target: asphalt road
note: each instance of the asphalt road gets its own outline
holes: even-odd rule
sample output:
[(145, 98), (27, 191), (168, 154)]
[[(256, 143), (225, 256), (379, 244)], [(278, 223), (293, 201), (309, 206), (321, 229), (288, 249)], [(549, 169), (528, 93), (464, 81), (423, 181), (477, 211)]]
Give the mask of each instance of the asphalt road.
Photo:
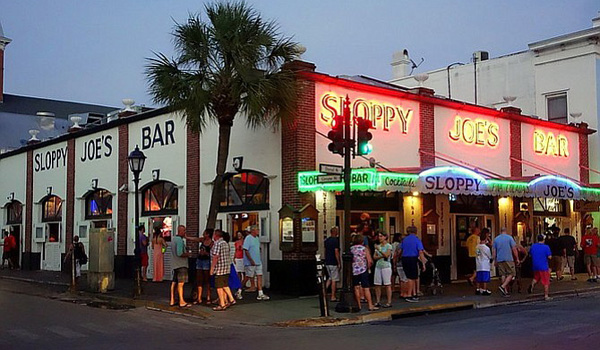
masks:
[(232, 325), (138, 308), (129, 310), (107, 310), (25, 294), (26, 284), (21, 287), (17, 282), (0, 280), (0, 349), (245, 349), (340, 349), (524, 349), (598, 349), (600, 342), (600, 295), (517, 306), (507, 306), (416, 317), (375, 324), (333, 328), (286, 329), (263, 326)]

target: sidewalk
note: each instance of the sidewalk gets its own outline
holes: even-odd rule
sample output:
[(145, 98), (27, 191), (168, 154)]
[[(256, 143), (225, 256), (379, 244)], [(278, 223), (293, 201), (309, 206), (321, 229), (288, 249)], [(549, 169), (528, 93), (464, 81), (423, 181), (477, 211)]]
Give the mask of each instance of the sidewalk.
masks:
[[(543, 286), (536, 286), (535, 294), (529, 295), (526, 291), (531, 279), (523, 279), (522, 293), (515, 293), (510, 297), (503, 297), (498, 290), (499, 281), (495, 280), (491, 282), (492, 296), (478, 296), (474, 294), (474, 289), (466, 283), (454, 283), (444, 286), (444, 294), (435, 296), (422, 296), (420, 303), (408, 303), (399, 299), (395, 292), (393, 300), (393, 307), (372, 312), (349, 313), (341, 314), (334, 311), (336, 305), (329, 305), (331, 318), (320, 318), (318, 297), (292, 297), (266, 292), (272, 299), (268, 301), (256, 301), (256, 293), (244, 293), (244, 300), (238, 300), (236, 305), (223, 312), (215, 312), (208, 306), (198, 305), (185, 309), (168, 306), (170, 282), (155, 283), (146, 281), (143, 285), (143, 296), (134, 300), (131, 295), (133, 280), (116, 279), (114, 290), (104, 294), (81, 292), (75, 297), (93, 300), (100, 300), (192, 316), (220, 323), (256, 325), (275, 325), (285, 327), (320, 326), (336, 326), (388, 320), (419, 314), (476, 308), (481, 308), (520, 303), (543, 301)], [(0, 278), (17, 280), (54, 286), (57, 293), (63, 293), (63, 297), (74, 296), (65, 293), (68, 289), (70, 276), (59, 272), (37, 271), (1, 270)], [(577, 281), (570, 281), (567, 275), (563, 281), (553, 282), (550, 288), (552, 296), (556, 298), (577, 296), (600, 291), (600, 283), (586, 283), (587, 275), (580, 274)], [(187, 286), (185, 293), (186, 297), (190, 295), (191, 287)]]

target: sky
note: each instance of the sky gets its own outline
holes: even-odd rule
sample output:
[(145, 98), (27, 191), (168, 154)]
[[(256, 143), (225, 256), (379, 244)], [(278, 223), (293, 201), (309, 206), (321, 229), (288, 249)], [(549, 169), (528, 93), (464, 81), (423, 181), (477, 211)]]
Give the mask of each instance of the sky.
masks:
[[(283, 35), (291, 36), (308, 49), (302, 59), (315, 63), (319, 72), (335, 75), (364, 75), (384, 80), (391, 79), (391, 57), (394, 52), (407, 48), (413, 61), (425, 60), (414, 73), (445, 67), (452, 62), (468, 62), (474, 51), (485, 50), (493, 57), (526, 50), (529, 43), (588, 28), (600, 9), (600, 0), (501, 0), (412, 0), (248, 0), (250, 4), (265, 18), (278, 22)], [(173, 0), (115, 0), (92, 1), (70, 0), (35, 1), (31, 0), (0, 0), (0, 20), (6, 37), (13, 39), (5, 51), (5, 77), (4, 88), (6, 93), (99, 104), (120, 107), (122, 98), (133, 98), (138, 105), (155, 106), (149, 93), (144, 70), (148, 58), (159, 52), (174, 56), (171, 33), (176, 22), (183, 23), (190, 14), (202, 12), (205, 1)]]

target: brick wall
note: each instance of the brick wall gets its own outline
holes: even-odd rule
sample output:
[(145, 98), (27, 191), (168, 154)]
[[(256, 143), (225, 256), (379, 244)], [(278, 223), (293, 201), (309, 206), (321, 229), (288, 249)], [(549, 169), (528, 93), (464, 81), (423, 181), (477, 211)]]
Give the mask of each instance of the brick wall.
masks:
[[(298, 192), (297, 174), (301, 171), (316, 170), (316, 137), (315, 104), (315, 82), (306, 80), (299, 80), (300, 90), (296, 115), (293, 120), (282, 122), (282, 205), (288, 204), (298, 209), (307, 204), (315, 204), (314, 194), (309, 193), (302, 193)], [(299, 260), (314, 259), (314, 253), (310, 254), (301, 252), (301, 235), (296, 235), (294, 244), (295, 252), (284, 252), (283, 256), (284, 260)], [(296, 61), (292, 65), (292, 69), (299, 71), (315, 71), (315, 66), (309, 63)]]
[[(522, 177), (522, 163), (518, 161), (522, 159), (521, 131), (521, 122), (512, 120), (510, 122), (510, 146), (509, 154), (511, 158), (510, 161), (510, 177)], [(512, 158), (518, 159), (514, 161)]]
[(66, 239), (65, 254), (68, 250), (68, 247), (72, 244), (74, 232), (74, 220), (75, 196), (75, 139), (71, 139), (67, 141), (67, 168), (66, 211), (66, 220), (65, 227)]
[[(580, 132), (579, 137), (579, 153), (580, 175), (580, 181), (586, 184), (590, 183), (589, 182), (589, 170), (582, 168), (584, 167), (589, 168), (589, 152), (588, 139), (588, 135)], [(587, 124), (581, 123), (582, 128), (587, 128)]]
[[(200, 136), (198, 132), (195, 132), (188, 127), (187, 130), (187, 138), (186, 173), (186, 231), (189, 236), (199, 236), (199, 204), (200, 182)], [(190, 244), (190, 246), (195, 253), (198, 248), (198, 244)]]
[(25, 252), (32, 252), (32, 229), (33, 217), (32, 219), (34, 202), (33, 199), (33, 151), (29, 150), (27, 153), (27, 171), (26, 186), (25, 225)]
[(420, 164), (422, 168), (435, 167), (435, 131), (434, 104), (421, 102), (419, 107), (420, 111), (419, 124), (419, 130), (420, 150), (429, 153), (429, 154), (420, 153)]
[[(128, 222), (128, 193), (126, 193), (119, 191), (117, 195), (118, 202), (117, 203), (117, 255), (127, 255)], [(127, 158), (129, 153), (128, 130), (128, 125), (120, 125), (118, 131), (119, 144), (118, 155), (118, 182), (117, 189), (124, 185), (128, 185), (129, 173), (128, 162)]]

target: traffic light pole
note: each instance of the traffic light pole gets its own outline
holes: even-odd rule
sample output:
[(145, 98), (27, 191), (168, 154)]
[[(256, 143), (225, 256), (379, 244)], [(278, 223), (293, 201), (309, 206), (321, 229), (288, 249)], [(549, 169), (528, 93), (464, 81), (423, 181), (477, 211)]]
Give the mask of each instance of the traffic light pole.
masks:
[(340, 297), (340, 301), (335, 308), (336, 312), (344, 313), (358, 311), (358, 309), (354, 302), (354, 297), (351, 284), (351, 271), (352, 256), (349, 252), (349, 243), (351, 228), (351, 222), (350, 218), (351, 214), (351, 161), (352, 143), (351, 130), (350, 101), (347, 95), (344, 104), (343, 112), (344, 128), (344, 209), (344, 247), (343, 260), (344, 262), (342, 278), (343, 284)]

